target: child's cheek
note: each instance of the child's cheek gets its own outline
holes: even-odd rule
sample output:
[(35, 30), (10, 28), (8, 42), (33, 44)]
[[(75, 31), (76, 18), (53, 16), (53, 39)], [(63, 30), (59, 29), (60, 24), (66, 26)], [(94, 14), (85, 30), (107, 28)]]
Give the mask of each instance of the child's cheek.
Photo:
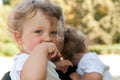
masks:
[(38, 45), (43, 42), (43, 39), (41, 38), (34, 40), (30, 43), (31, 45), (30, 44), (30, 49), (31, 51)]

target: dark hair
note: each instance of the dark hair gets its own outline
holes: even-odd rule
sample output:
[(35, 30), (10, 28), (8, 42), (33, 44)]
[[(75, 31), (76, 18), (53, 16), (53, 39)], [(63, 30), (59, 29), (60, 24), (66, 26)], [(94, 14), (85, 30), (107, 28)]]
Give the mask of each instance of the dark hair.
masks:
[(64, 46), (62, 52), (62, 54), (65, 59), (72, 60), (72, 59), (74, 55), (74, 54), (78, 54), (83, 53), (87, 50), (86, 39), (85, 40), (85, 35), (79, 31), (75, 30), (77, 29), (71, 28), (67, 28), (67, 31), (65, 33), (65, 37)]

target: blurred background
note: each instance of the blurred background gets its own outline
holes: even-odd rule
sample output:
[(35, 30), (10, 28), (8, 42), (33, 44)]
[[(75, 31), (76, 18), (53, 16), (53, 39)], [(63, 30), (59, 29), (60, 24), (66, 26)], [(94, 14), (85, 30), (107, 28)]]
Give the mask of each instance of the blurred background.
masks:
[[(119, 80), (120, 78), (120, 74), (119, 70), (120, 64), (118, 63), (116, 63), (120, 61), (120, 0), (50, 0), (53, 2), (61, 6), (63, 10), (63, 12), (65, 16), (66, 22), (66, 26), (68, 27), (72, 27), (76, 28), (81, 31), (86, 35), (88, 39), (89, 47), (90, 51), (94, 51), (94, 52), (98, 53), (98, 54), (103, 62), (106, 64), (110, 65), (111, 69), (110, 71), (112, 75), (114, 80)], [(10, 69), (13, 63), (12, 60), (13, 55), (19, 50), (15, 43), (11, 38), (11, 37), (7, 31), (7, 27), (6, 23), (7, 19), (7, 15), (8, 15), (10, 10), (22, 0), (0, 0), (0, 73), (1, 71), (0, 76), (1, 79), (2, 75)]]

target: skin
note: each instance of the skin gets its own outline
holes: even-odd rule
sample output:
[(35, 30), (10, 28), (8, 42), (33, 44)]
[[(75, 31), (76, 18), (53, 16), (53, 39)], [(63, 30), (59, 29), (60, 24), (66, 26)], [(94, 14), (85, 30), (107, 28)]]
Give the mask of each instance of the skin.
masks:
[(34, 47), (42, 42), (53, 42), (56, 46), (57, 42), (57, 29), (56, 25), (57, 27), (57, 21), (59, 21), (55, 18), (53, 18), (54, 22), (54, 23), (52, 26), (51, 24), (45, 15), (42, 15), (44, 14), (40, 11), (38, 11), (34, 17), (31, 18), (33, 19), (26, 19), (28, 20), (24, 22), (23, 25), (23, 29), (22, 34), (18, 32), (19, 33), (18, 36), (19, 36), (17, 40), (18, 44), (20, 45), (23, 50), (29, 54), (30, 54)]
[(56, 69), (59, 70), (60, 70), (64, 73), (66, 73), (69, 66), (73, 66), (73, 64), (68, 60), (61, 60), (54, 62), (56, 66)]
[[(51, 24), (47, 18), (46, 17), (41, 11), (38, 11), (35, 16), (30, 19), (26, 20), (23, 24), (23, 26), (22, 33), (17, 31), (14, 32), (14, 37), (16, 41), (19, 45), (21, 48), (21, 52), (25, 52), (30, 55), (28, 59), (26, 61), (23, 66), (23, 68), (20, 74), (20, 79), (23, 80), (44, 80), (46, 79), (47, 65), (48, 58), (50, 59), (56, 56), (60, 56), (59, 50), (58, 50), (56, 46), (57, 44), (57, 21), (59, 21), (55, 18), (53, 18), (53, 19), (55, 23), (52, 26)], [(33, 75), (34, 73), (34, 77)]]
[(103, 80), (102, 77), (103, 76), (98, 73), (97, 72), (85, 73), (83, 77), (82, 77), (76, 72), (75, 72), (71, 74), (70, 77), (72, 80)]

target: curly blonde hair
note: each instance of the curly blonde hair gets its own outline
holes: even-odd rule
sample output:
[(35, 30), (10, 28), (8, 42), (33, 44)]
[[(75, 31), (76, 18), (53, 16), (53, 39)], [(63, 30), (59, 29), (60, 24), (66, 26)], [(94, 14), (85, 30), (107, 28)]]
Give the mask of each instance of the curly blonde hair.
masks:
[[(50, 2), (48, 1), (50, 0), (42, 0), (46, 2), (42, 2), (39, 0), (25, 0), (25, 1), (15, 7), (12, 11), (8, 16), (8, 18), (7, 22), (9, 31), (12, 33), (15, 31), (23, 32), (22, 31), (22, 25), (26, 20), (31, 18), (35, 16), (34, 15), (38, 12), (36, 11), (42, 11), (44, 15), (48, 16), (50, 18), (54, 17), (58, 19), (59, 20), (61, 20), (61, 25), (60, 23), (59, 27), (63, 27), (64, 29), (64, 20), (62, 12), (62, 9), (58, 6)], [(54, 21), (48, 19), (49, 21), (53, 23)]]

